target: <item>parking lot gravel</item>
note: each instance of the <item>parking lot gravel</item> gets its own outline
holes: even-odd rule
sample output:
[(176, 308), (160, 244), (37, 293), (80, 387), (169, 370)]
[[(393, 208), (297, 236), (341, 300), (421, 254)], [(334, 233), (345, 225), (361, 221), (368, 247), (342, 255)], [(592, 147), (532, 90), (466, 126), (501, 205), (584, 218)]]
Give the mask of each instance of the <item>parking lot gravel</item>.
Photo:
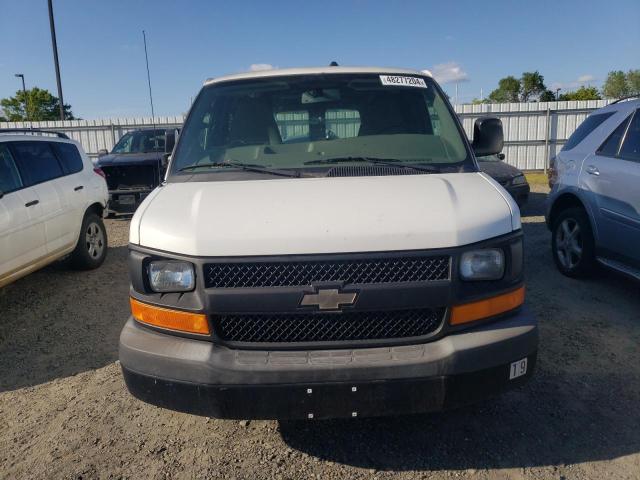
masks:
[(526, 248), (527, 302), (540, 321), (540, 350), (536, 375), (526, 386), (484, 403), (452, 412), (387, 418), (292, 422), (262, 421), (225, 421), (172, 412), (144, 404), (127, 394), (117, 362), (118, 334), (128, 315), (128, 280), (126, 267), (128, 220), (106, 220), (110, 245), (108, 259), (100, 269), (89, 272), (72, 271), (61, 261), (0, 290), (0, 478), (69, 479), (118, 478), (230, 478), (240, 479), (383, 478), (614, 479), (640, 479), (640, 285), (622, 277), (602, 270), (589, 280), (571, 280), (559, 275), (552, 262), (549, 235), (542, 216), (545, 189), (537, 186), (523, 213)]

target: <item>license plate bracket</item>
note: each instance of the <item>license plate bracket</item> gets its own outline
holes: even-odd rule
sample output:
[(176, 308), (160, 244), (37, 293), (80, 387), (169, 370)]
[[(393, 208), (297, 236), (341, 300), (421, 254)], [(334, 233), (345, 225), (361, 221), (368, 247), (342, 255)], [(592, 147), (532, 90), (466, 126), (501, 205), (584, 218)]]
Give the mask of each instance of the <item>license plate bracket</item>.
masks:
[(128, 195), (119, 195), (118, 198), (118, 202), (123, 205), (134, 205), (136, 200), (135, 195), (131, 194), (126, 194)]

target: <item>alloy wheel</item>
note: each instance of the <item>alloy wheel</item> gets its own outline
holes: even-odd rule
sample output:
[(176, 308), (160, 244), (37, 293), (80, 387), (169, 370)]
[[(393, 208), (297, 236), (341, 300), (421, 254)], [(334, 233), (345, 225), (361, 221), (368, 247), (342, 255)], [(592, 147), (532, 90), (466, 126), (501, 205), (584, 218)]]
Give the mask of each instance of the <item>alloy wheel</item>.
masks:
[(582, 258), (583, 248), (582, 233), (578, 222), (573, 218), (565, 218), (556, 229), (556, 252), (558, 259), (563, 267), (568, 270), (574, 269), (580, 262)]

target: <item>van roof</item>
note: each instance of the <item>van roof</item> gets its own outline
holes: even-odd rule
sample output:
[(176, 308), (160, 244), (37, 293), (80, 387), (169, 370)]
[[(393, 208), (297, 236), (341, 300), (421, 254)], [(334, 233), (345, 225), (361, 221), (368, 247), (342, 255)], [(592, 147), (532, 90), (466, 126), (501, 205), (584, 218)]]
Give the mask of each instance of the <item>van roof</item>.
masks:
[(259, 78), (285, 76), (296, 75), (319, 74), (354, 74), (361, 73), (388, 74), (422, 76), (432, 77), (431, 73), (427, 70), (417, 71), (419, 70), (385, 67), (359, 67), (337, 66), (324, 66), (320, 67), (292, 68), (263, 70), (240, 73), (207, 79), (204, 83), (205, 86), (217, 83), (255, 78)]

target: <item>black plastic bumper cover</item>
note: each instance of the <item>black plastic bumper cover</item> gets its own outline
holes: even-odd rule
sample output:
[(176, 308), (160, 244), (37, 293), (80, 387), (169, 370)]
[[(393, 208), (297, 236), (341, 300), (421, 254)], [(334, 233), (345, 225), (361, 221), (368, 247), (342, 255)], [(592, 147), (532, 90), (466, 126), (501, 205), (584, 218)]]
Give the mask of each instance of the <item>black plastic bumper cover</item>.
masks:
[(536, 352), (527, 357), (527, 374), (509, 381), (510, 363), (474, 372), (454, 375), (412, 379), (378, 380), (367, 382), (335, 382), (300, 384), (254, 385), (209, 385), (173, 381), (140, 374), (123, 367), (123, 375), (129, 391), (137, 398), (154, 405), (183, 412), (218, 418), (235, 419), (312, 419), (396, 415), (445, 410), (473, 403), (507, 389), (521, 385), (533, 375), (536, 359)]

